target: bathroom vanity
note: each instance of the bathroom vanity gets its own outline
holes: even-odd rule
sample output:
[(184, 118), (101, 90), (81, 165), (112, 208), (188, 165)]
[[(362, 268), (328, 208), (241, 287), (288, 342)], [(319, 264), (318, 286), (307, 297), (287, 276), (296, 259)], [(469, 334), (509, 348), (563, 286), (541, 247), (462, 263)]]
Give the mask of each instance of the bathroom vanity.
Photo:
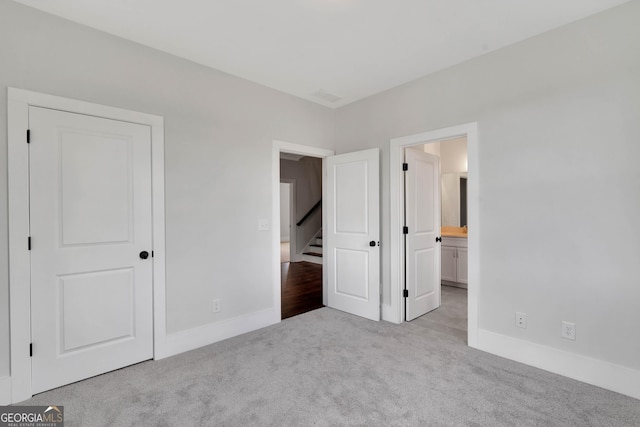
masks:
[[(460, 287), (467, 288), (468, 243), (467, 244), (466, 230), (460, 227), (443, 227), (441, 232), (442, 236), (441, 249), (441, 278), (442, 284)], [(445, 230), (447, 229), (457, 229), (455, 230)]]

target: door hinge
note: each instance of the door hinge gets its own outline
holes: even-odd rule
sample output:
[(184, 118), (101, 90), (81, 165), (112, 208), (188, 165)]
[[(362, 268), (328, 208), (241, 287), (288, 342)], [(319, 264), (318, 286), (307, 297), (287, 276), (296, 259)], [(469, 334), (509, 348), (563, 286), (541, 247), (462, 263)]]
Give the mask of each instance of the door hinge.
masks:
[(404, 171), (408, 171), (408, 163), (403, 163), (402, 166), (402, 170)]
[(435, 241), (437, 242), (435, 243), (442, 242), (442, 238), (438, 236), (439, 237), (436, 237)]
[(29, 356), (32, 357), (33, 355), (33, 345), (31, 342), (29, 345)]
[(409, 231), (407, 226), (403, 226), (403, 234), (406, 234), (404, 235), (408, 234)]
[(29, 235), (28, 240), (28, 250), (30, 251), (32, 247), (31, 241), (31, 237)]
[(404, 289), (403, 292), (403, 296), (404, 298), (408, 298), (409, 296), (409, 291), (406, 289)]
[(30, 143), (30, 129), (27, 129), (26, 134), (26, 142), (29, 143)]

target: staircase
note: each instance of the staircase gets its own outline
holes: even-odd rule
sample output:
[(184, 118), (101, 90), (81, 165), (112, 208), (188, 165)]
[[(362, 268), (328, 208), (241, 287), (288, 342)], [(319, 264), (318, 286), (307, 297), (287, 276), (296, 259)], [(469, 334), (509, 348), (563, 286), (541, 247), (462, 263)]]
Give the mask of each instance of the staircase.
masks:
[(303, 253), (303, 260), (309, 262), (319, 264), (323, 264), (323, 255), (322, 232), (322, 228), (318, 232), (308, 245), (304, 248)]

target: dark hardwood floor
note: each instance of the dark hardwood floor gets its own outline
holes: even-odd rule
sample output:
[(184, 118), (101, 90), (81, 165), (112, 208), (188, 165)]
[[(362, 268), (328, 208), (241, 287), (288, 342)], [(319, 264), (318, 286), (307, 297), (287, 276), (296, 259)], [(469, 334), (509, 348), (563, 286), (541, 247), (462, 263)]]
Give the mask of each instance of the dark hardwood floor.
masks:
[(291, 317), (323, 307), (322, 298), (322, 265), (306, 262), (291, 263), (281, 263), (281, 311), (282, 319)]

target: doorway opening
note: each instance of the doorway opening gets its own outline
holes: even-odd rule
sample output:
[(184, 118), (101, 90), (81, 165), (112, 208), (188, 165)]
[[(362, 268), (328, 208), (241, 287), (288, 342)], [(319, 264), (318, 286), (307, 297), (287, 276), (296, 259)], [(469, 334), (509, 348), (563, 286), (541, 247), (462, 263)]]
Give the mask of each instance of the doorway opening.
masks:
[[(383, 306), (383, 319), (402, 324), (405, 318), (404, 294), (405, 256), (403, 248), (404, 192), (404, 173), (402, 169), (404, 150), (409, 147), (429, 145), (436, 142), (447, 141), (465, 137), (467, 144), (467, 251), (458, 251), (468, 257), (466, 276), (467, 280), (467, 344), (472, 347), (478, 347), (478, 287), (479, 232), (478, 195), (479, 191), (478, 170), (478, 140), (477, 123), (470, 123), (393, 139), (390, 143), (390, 201), (391, 205), (390, 218), (390, 251), (391, 255), (390, 264), (391, 275), (390, 292), (388, 299)], [(460, 217), (458, 208), (456, 216)]]
[[(322, 185), (322, 202), (316, 204), (322, 211), (321, 230), (316, 239), (320, 238), (326, 247), (322, 257), (322, 301), (323, 305), (376, 321), (380, 321), (380, 277), (379, 164), (380, 152), (378, 148), (334, 155), (334, 151), (278, 141), (273, 141), (272, 160), (272, 218), (275, 218), (272, 239), (274, 307), (278, 313), (282, 311), (281, 291), (282, 287), (280, 255), (280, 193), (281, 153), (286, 153), (322, 159), (321, 177)], [(296, 224), (303, 222), (306, 213)], [(301, 194), (299, 187), (296, 193)]]
[(463, 136), (405, 148), (405, 185), (404, 196), (406, 232), (405, 237), (405, 287), (410, 295), (405, 299), (405, 321), (419, 318), (423, 326), (466, 339), (467, 331), (467, 196), (466, 192), (467, 178), (467, 137)]
[(281, 284), (281, 318), (284, 319), (323, 307), (322, 294), (323, 257), (322, 250), (322, 159), (317, 157), (281, 152), (280, 157), (280, 210)]
[(273, 217), (280, 220), (274, 222), (274, 238), (279, 248), (275, 251), (277, 258), (277, 268), (274, 273), (276, 307), (280, 307), (281, 319), (295, 316), (325, 306), (326, 302), (324, 266), (322, 250), (323, 216), (322, 202), (323, 190), (323, 158), (333, 154), (333, 151), (326, 150), (278, 141), (274, 141), (273, 153), (274, 207)]

